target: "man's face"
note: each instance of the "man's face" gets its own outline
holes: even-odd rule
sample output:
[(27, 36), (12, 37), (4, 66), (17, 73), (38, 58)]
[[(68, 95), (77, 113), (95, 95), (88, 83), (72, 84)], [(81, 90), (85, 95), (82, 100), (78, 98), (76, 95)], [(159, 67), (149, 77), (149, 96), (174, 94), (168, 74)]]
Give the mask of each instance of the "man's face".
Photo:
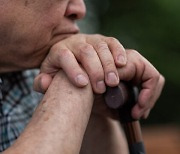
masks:
[(78, 32), (79, 30), (74, 20), (81, 19), (85, 14), (85, 8), (83, 0), (1, 0), (0, 3), (0, 63), (6, 63), (17, 60), (28, 61), (29, 56), (36, 58), (42, 53), (45, 55), (50, 47), (50, 46), (68, 36)]

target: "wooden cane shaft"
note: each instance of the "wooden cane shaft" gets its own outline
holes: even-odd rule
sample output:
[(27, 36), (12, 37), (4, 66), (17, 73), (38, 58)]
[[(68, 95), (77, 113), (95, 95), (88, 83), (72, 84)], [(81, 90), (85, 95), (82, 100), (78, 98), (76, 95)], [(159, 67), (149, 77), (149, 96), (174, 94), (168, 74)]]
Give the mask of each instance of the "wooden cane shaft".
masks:
[[(117, 87), (108, 87), (107, 90), (105, 97), (105, 101), (107, 105), (111, 108), (119, 110), (119, 117), (122, 124), (124, 128), (125, 133), (127, 138), (128, 143), (131, 144), (135, 143), (142, 142), (142, 136), (141, 129), (139, 121), (132, 118), (131, 115), (131, 110), (134, 104), (135, 104), (136, 98), (129, 98), (131, 97), (135, 97), (135, 94), (131, 94), (133, 93), (133, 91), (132, 87), (127, 86), (125, 83), (121, 82)], [(134, 102), (129, 102), (132, 101)], [(131, 101), (128, 101), (129, 100)]]
[(125, 123), (123, 124), (124, 130), (127, 138), (128, 144), (132, 144), (136, 143), (141, 142), (143, 141), (142, 136), (140, 125), (139, 121), (133, 121), (135, 122)]

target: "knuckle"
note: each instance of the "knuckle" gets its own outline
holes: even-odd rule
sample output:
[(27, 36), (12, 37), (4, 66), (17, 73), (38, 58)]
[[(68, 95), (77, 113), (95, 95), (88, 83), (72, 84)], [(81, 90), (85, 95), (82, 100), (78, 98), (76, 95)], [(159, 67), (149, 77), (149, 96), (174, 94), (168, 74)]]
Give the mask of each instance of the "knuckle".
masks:
[(60, 49), (56, 50), (56, 56), (59, 58), (63, 58), (61, 57), (65, 58), (70, 56), (70, 53), (68, 49)]
[(120, 44), (118, 44), (115, 49), (117, 51), (121, 52), (121, 54), (126, 55), (126, 51), (122, 45)]
[(165, 77), (161, 75), (160, 76), (160, 81), (164, 86), (165, 82)]
[(132, 54), (132, 55), (137, 56), (138, 55), (139, 56), (140, 55), (138, 51), (134, 49), (129, 49), (126, 51)]
[(150, 81), (149, 79), (150, 83), (154, 86), (154, 89), (157, 85), (159, 81), (160, 77), (160, 75), (158, 71), (154, 71), (152, 75)]
[(112, 37), (107, 37), (107, 39), (111, 42), (119, 42), (116, 38)]
[(90, 44), (83, 44), (79, 45), (79, 48), (78, 48), (80, 52), (80, 57), (89, 56), (92, 54), (93, 48)]
[(55, 58), (65, 57), (69, 55), (70, 55), (70, 53), (68, 49), (60, 47), (59, 44), (56, 44), (52, 46), (50, 52), (50, 56), (48, 57), (57, 57)]
[(147, 102), (145, 103), (140, 105), (142, 109), (143, 108), (145, 110), (147, 110), (149, 108), (150, 104), (151, 103)]
[[(150, 109), (151, 107), (152, 101), (148, 100), (147, 101), (140, 104), (141, 107), (145, 109), (144, 110)], [(149, 95), (149, 97), (150, 97), (150, 96)]]
[(93, 34), (94, 37), (99, 38), (106, 37), (100, 34)]
[(154, 79), (157, 83), (159, 81), (160, 77), (160, 73), (156, 70), (154, 73)]
[(92, 45), (88, 44), (80, 44), (79, 46), (79, 50), (83, 52), (86, 51), (88, 51), (92, 50), (93, 46), (92, 48)]
[(111, 69), (115, 67), (114, 64), (114, 62), (110, 60), (106, 60), (105, 65), (105, 67), (110, 68), (111, 68)]
[(102, 41), (103, 42), (99, 42), (97, 45), (97, 49), (101, 51), (105, 51), (109, 50), (107, 43)]

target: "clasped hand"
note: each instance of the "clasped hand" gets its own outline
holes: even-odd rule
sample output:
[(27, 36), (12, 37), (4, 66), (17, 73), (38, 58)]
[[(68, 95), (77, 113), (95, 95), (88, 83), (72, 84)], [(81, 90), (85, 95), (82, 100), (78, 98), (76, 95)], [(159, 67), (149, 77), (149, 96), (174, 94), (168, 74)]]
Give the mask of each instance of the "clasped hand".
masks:
[[(127, 81), (131, 81), (135, 85), (141, 86), (141, 88), (138, 99), (136, 104), (132, 110), (132, 116), (137, 119), (141, 118), (147, 118), (150, 112), (160, 95), (165, 81), (163, 76), (159, 73), (153, 65), (141, 55), (137, 51), (129, 49), (125, 49), (118, 40), (112, 37), (107, 37), (100, 35), (75, 34), (53, 45), (50, 50), (49, 53), (42, 63), (40, 70), (40, 74), (36, 78), (34, 82), (34, 90), (44, 93), (48, 88), (55, 74), (61, 69), (66, 73), (69, 79), (75, 86), (79, 87), (83, 87), (90, 83), (91, 83), (94, 93), (99, 94), (103, 94), (106, 90), (106, 85), (113, 87), (118, 85), (121, 80)], [(106, 108), (105, 105), (102, 104), (102, 108)], [(98, 100), (97, 103), (101, 103)]]

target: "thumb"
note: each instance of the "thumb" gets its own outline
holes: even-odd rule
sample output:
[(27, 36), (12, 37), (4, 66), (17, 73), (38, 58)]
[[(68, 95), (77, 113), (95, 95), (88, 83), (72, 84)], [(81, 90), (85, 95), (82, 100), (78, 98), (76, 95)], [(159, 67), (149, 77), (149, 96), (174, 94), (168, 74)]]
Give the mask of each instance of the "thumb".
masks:
[(41, 73), (34, 79), (33, 88), (34, 90), (41, 93), (45, 93), (47, 90), (52, 81), (52, 76), (48, 74), (42, 73)]

